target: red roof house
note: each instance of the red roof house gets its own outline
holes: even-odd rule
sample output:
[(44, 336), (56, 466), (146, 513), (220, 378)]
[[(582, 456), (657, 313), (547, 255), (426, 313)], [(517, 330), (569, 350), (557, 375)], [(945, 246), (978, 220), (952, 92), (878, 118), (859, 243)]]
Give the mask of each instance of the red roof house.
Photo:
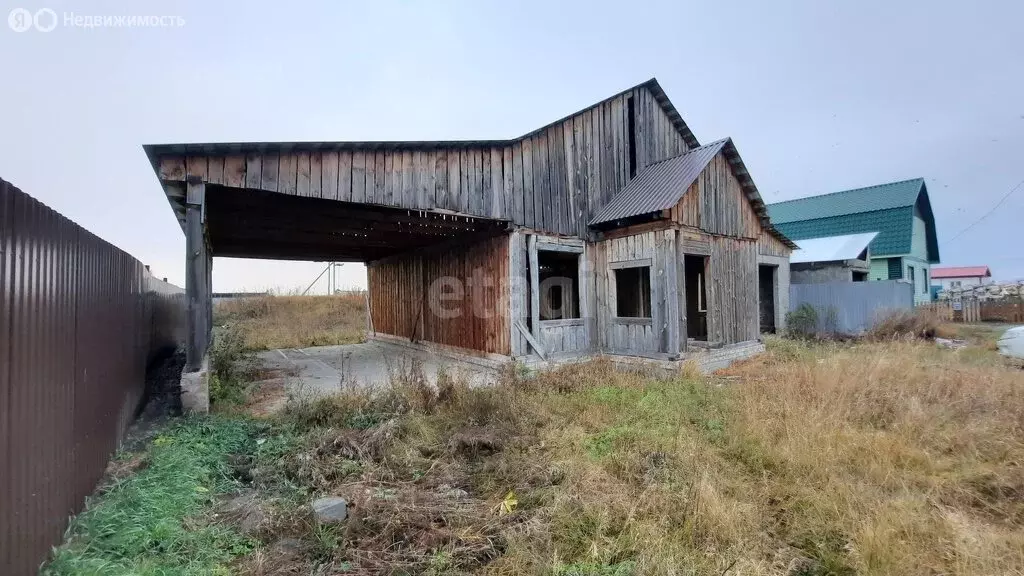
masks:
[(936, 280), (941, 279), (954, 279), (977, 278), (979, 279), (991, 277), (991, 273), (988, 266), (966, 266), (962, 267), (932, 267), (931, 272), (931, 277)]

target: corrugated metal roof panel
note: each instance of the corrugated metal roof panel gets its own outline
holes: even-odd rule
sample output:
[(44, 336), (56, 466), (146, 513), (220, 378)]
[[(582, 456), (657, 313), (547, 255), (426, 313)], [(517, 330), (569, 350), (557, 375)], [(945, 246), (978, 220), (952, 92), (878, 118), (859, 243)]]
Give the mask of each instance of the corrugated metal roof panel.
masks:
[(790, 263), (828, 262), (857, 259), (879, 233), (876, 232), (865, 233), (807, 239), (798, 241), (799, 248), (791, 254)]
[(768, 208), (772, 221), (777, 224), (884, 210), (914, 205), (924, 185), (922, 178), (908, 180), (808, 197), (771, 204)]
[(931, 267), (931, 277), (934, 279), (947, 278), (987, 277), (991, 276), (990, 270), (988, 266), (968, 266), (964, 267)]
[(783, 234), (799, 243), (803, 239), (869, 232), (879, 232), (870, 246), (872, 256), (900, 255), (910, 253), (912, 240), (912, 226), (913, 208), (903, 207), (894, 209), (783, 223), (775, 224)]
[(674, 206), (707, 165), (722, 149), (729, 140), (723, 139), (689, 151), (683, 154), (647, 166), (607, 203), (589, 223), (593, 225), (664, 210)]

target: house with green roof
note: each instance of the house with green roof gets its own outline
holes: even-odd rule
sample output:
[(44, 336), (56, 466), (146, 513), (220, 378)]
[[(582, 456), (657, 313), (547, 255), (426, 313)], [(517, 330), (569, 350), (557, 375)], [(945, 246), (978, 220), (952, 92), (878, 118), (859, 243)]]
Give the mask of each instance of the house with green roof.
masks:
[(870, 280), (900, 279), (914, 284), (915, 301), (919, 303), (932, 300), (929, 288), (931, 265), (940, 262), (935, 223), (925, 183), (921, 178), (837, 192), (771, 204), (767, 206), (771, 221), (784, 235), (800, 244), (799, 240), (868, 232), (879, 233), (870, 244)]

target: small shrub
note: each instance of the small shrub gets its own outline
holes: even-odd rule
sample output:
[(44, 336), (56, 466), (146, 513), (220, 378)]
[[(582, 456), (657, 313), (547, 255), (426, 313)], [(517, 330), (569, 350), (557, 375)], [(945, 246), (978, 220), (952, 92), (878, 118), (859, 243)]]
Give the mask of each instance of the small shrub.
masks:
[(229, 328), (216, 332), (210, 351), (210, 373), (209, 389), (211, 403), (236, 404), (244, 401), (246, 384), (253, 377), (256, 367), (254, 354), (245, 347), (242, 336), (235, 330)]
[(791, 311), (786, 314), (786, 336), (791, 338), (804, 339), (808, 339), (814, 337), (816, 333), (819, 318), (817, 310), (811, 304), (805, 303), (799, 306), (796, 310)]

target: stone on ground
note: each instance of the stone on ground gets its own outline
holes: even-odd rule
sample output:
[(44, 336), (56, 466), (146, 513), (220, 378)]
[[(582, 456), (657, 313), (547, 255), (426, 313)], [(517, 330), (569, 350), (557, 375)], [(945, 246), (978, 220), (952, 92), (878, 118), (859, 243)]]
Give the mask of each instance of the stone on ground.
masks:
[(336, 497), (325, 497), (316, 499), (312, 503), (312, 508), (316, 519), (318, 523), (336, 523), (344, 521), (347, 517), (347, 502), (344, 498)]

